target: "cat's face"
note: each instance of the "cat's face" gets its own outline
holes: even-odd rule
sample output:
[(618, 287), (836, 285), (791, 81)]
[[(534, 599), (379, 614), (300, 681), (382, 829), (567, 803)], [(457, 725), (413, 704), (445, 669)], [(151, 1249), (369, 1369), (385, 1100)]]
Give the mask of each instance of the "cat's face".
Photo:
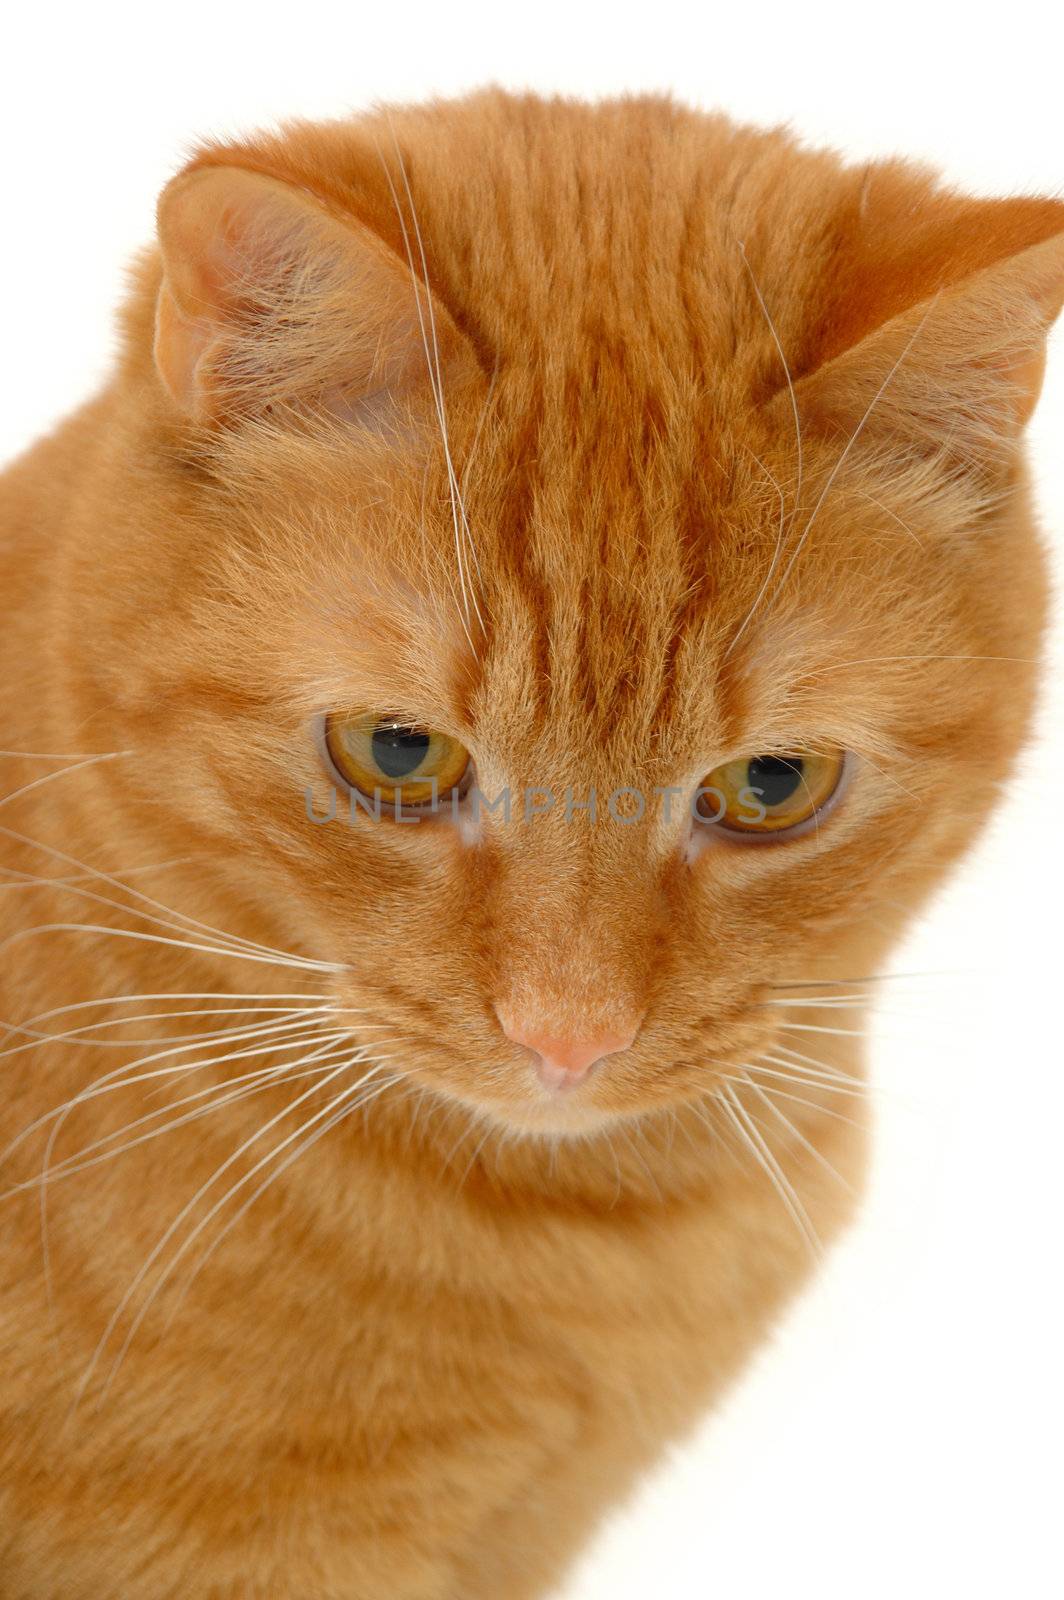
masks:
[[(826, 978), (860, 980), (908, 911), (969, 839), (1008, 773), (1025, 720), (1042, 606), (1037, 553), (1009, 454), (987, 464), (984, 407), (946, 396), (942, 412), (976, 416), (984, 435), (935, 451), (920, 432), (929, 378), (901, 316), (858, 343), (854, 360), (807, 365), (795, 399), (785, 384), (766, 313), (736, 261), (731, 339), (747, 354), (699, 373), (700, 335), (683, 354), (636, 336), (604, 366), (601, 340), (558, 346), (555, 363), (501, 364), (490, 377), (438, 304), (446, 436), (423, 370), (434, 343), (410, 325), (409, 278), (400, 276), (387, 310), (394, 373), (327, 393), (326, 406), (215, 422), (209, 470), (157, 489), (155, 517), (180, 533), (138, 548), (137, 626), (113, 692), (139, 754), (137, 778), (228, 881), (265, 908), (290, 947), (336, 965), (329, 989), (350, 1014), (351, 1032), (419, 1084), (523, 1130), (586, 1132), (610, 1119), (698, 1096), (721, 1074), (769, 1050), (781, 1021), (779, 988)], [(212, 333), (188, 332), (179, 307), (163, 325), (160, 363), (172, 393), (203, 397)], [(898, 354), (897, 407), (880, 432), (861, 421)], [(437, 812), (395, 804), (395, 788), (429, 774), (443, 785)], [(944, 340), (965, 320), (979, 316), (949, 305)], [(533, 1049), (572, 1068), (545, 1073)], [(906, 402), (905, 361), (918, 380)]]

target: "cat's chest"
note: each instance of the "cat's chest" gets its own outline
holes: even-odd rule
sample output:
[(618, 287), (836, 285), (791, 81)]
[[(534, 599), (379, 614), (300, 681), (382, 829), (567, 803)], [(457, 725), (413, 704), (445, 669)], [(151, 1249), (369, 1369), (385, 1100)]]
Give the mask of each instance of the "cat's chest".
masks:
[[(752, 1339), (811, 1266), (805, 1244), (743, 1188), (636, 1218), (558, 1214), (498, 1217), (480, 1208), (419, 1205), (420, 1220), (379, 1234), (368, 1228), (346, 1238), (329, 1261), (319, 1254), (290, 1268), (283, 1286), (262, 1276), (234, 1316), (233, 1337), (266, 1342), (274, 1377), (261, 1396), (264, 1407), (300, 1417), (359, 1454), (383, 1449), (413, 1404), (421, 1416), (467, 1414), (489, 1430), (501, 1418), (521, 1419), (528, 1434), (558, 1441), (591, 1428), (652, 1442), (685, 1426), (699, 1406), (740, 1363)], [(250, 1361), (244, 1374), (264, 1370)]]

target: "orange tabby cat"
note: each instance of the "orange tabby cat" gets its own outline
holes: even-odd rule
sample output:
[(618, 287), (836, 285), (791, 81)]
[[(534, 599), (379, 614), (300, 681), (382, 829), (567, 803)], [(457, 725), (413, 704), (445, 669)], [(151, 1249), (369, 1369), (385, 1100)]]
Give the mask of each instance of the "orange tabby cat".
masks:
[(1045, 590), (1018, 439), (1037, 396), (1047, 330), (1064, 296), (1064, 204), (1047, 199), (965, 200), (903, 162), (859, 166), (651, 98), (588, 106), (496, 94), (205, 147), (162, 195), (158, 246), (138, 267), (118, 368), (104, 393), (8, 471), (2, 486), (0, 679), (4, 1200), (0, 1209), (0, 1595), (3, 1600), (516, 1600), (547, 1594), (607, 1506), (719, 1396), (850, 1214), (862, 1171), (860, 1006), (902, 924), (978, 830), (1028, 723)]

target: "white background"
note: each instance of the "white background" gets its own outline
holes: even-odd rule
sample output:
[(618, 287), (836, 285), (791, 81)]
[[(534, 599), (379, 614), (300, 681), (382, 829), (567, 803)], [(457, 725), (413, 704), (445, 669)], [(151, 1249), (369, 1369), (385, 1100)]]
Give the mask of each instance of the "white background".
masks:
[[(896, 961), (900, 972), (922, 974), (887, 987), (875, 1036), (879, 1131), (876, 1177), (863, 1221), (729, 1402), (614, 1521), (567, 1586), (563, 1600), (627, 1600), (652, 1595), (878, 1600), (878, 1596), (1039, 1596), (1061, 1593), (1060, 1522), (1062, 1403), (1058, 1151), (1064, 1128), (1058, 1017), (1064, 733), (1060, 628), (1041, 731), (985, 844)], [(859, 157), (900, 152), (929, 160), (974, 192), (1060, 191), (1064, 176), (1059, 51), (1046, 31), (1051, 8), (892, 5), (624, 6), (343, 3), (291, 0), (287, 5), (86, 6), (76, 13), (21, 7), (5, 19), (0, 117), (4, 381), (0, 395), (0, 459), (6, 459), (95, 387), (107, 368), (124, 261), (150, 235), (154, 197), (195, 136), (242, 130), (285, 116), (337, 115), (379, 99), (413, 99), (493, 82), (586, 95), (650, 87), (760, 123), (790, 122), (801, 135)], [(1064, 545), (1064, 338), (1059, 337), (1031, 440), (1044, 517), (1060, 568)]]

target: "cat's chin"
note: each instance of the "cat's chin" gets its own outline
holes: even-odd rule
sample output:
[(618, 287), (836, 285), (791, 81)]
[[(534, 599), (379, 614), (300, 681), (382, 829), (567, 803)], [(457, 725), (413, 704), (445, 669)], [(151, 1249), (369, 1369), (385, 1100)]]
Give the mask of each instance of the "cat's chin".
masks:
[(594, 1103), (592, 1099), (577, 1089), (559, 1093), (546, 1091), (537, 1099), (507, 1101), (460, 1097), (463, 1104), (480, 1118), (493, 1124), (510, 1135), (537, 1137), (582, 1139), (593, 1136), (616, 1124), (622, 1114)]
[(432, 1092), (440, 1101), (458, 1104), (482, 1126), (490, 1125), (511, 1138), (586, 1139), (617, 1125), (630, 1111), (595, 1103), (593, 1086), (583, 1085), (560, 1092), (551, 1090), (533, 1091), (527, 1096), (516, 1092), (513, 1099), (495, 1098), (453, 1086), (444, 1092), (439, 1082), (432, 1084)]

